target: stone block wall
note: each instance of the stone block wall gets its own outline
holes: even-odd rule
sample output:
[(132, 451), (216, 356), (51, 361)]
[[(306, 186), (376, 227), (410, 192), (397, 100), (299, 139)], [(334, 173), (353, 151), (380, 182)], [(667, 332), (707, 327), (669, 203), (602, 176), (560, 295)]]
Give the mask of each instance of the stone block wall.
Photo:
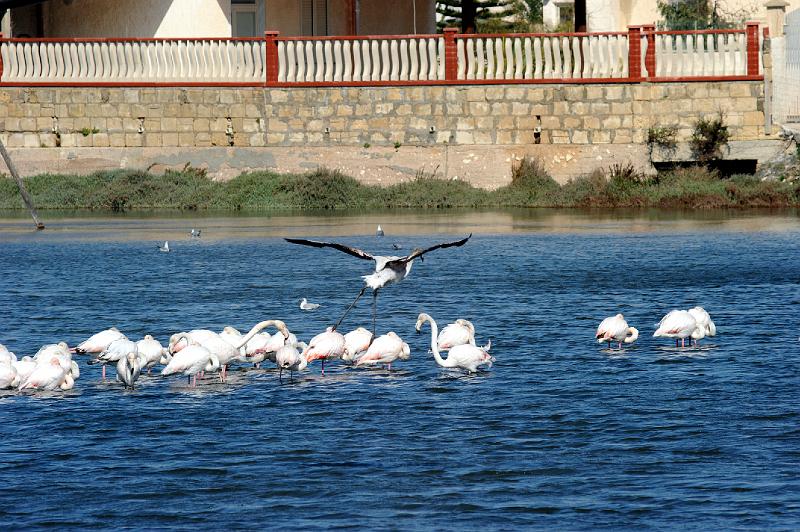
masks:
[(733, 141), (768, 139), (764, 131), (764, 84), (758, 81), (639, 84), (438, 86), (363, 88), (0, 88), (0, 136), (9, 148), (138, 147), (329, 147), (471, 145), (525, 146), (537, 143), (583, 145), (642, 144), (649, 126), (677, 125), (679, 141), (688, 139), (696, 119), (723, 111)]

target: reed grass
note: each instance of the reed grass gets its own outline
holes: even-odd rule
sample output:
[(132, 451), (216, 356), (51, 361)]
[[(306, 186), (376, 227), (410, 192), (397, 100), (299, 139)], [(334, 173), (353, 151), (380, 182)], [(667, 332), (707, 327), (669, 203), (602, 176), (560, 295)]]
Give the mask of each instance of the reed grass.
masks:
[[(226, 182), (213, 181), (201, 170), (193, 169), (156, 175), (140, 171), (98, 172), (85, 176), (52, 174), (44, 174), (26, 178), (26, 185), (38, 209), (79, 209), (121, 211), (142, 209), (233, 210), (267, 211), (305, 209), (501, 207), (604, 207), (728, 208), (800, 206), (800, 186), (797, 182), (779, 181), (763, 181), (751, 176), (736, 176), (723, 180), (714, 172), (701, 167), (679, 170), (654, 177), (639, 175), (632, 166), (619, 165), (596, 171), (561, 185), (549, 176), (539, 161), (526, 158), (514, 165), (511, 183), (494, 191), (480, 189), (458, 180), (446, 180), (421, 174), (412, 180), (386, 187), (362, 184), (353, 178), (324, 168), (301, 174), (279, 174), (267, 171), (246, 173)], [(24, 209), (23, 204), (13, 179), (0, 177), (0, 209)]]

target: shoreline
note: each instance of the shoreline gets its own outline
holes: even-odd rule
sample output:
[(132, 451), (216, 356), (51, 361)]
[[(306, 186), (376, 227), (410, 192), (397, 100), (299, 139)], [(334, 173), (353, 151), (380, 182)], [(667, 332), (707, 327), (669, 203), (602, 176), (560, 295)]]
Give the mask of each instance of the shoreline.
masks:
[[(42, 174), (25, 178), (25, 184), (37, 209), (43, 211), (58, 210), (113, 213), (164, 210), (231, 213), (240, 212), (280, 213), (321, 211), (406, 209), (501, 208), (593, 209), (646, 208), (704, 210), (800, 207), (800, 181), (763, 181), (753, 176), (739, 175), (723, 179), (712, 171), (699, 167), (678, 170), (656, 176), (642, 176), (630, 166), (618, 165), (560, 184), (548, 175), (538, 160), (524, 159), (513, 170), (512, 183), (494, 190), (485, 190), (457, 180), (444, 180), (421, 174), (411, 181), (388, 186), (368, 185), (334, 170), (323, 168), (302, 174), (279, 174), (271, 172), (249, 172), (227, 181), (213, 181), (201, 170), (169, 171), (161, 175), (129, 170), (79, 175)], [(10, 178), (0, 178), (0, 210), (25, 210), (17, 186)]]

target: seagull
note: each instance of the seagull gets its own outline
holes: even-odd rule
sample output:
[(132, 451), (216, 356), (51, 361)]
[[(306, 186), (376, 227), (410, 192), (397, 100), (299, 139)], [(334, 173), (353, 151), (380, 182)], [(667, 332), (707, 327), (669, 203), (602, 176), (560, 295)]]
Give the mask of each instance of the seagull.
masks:
[(380, 289), (389, 284), (400, 282), (409, 275), (414, 260), (419, 257), (423, 261), (423, 255), (436, 249), (462, 246), (471, 238), (472, 232), (467, 237), (456, 241), (440, 243), (426, 248), (416, 248), (409, 254), (403, 257), (373, 255), (362, 250), (339, 243), (318, 241), (303, 239), (285, 238), (286, 242), (319, 248), (330, 247), (358, 258), (375, 261), (375, 272), (369, 275), (362, 276), (365, 285), (337, 323), (332, 328), (333, 332), (368, 288), (373, 289), (373, 338), (375, 338), (375, 326), (377, 307), (377, 296)]
[(376, 236), (381, 237), (385, 236), (384, 235), (384, 232), (380, 225), (378, 225), (376, 232)]
[(303, 310), (308, 311), (312, 311), (317, 309), (321, 306), (320, 305), (315, 303), (309, 303), (306, 298), (302, 298), (302, 299), (300, 303), (300, 309)]
[(392, 247), (394, 250), (398, 250), (402, 249), (402, 246), (400, 244), (394, 243), (393, 242)]
[(190, 232), (190, 236), (194, 238), (200, 238), (201, 234), (201, 230), (199, 229), (192, 229)]
[(163, 245), (159, 247), (159, 250), (162, 252), (168, 252), (170, 251), (168, 243), (168, 241), (165, 241)]

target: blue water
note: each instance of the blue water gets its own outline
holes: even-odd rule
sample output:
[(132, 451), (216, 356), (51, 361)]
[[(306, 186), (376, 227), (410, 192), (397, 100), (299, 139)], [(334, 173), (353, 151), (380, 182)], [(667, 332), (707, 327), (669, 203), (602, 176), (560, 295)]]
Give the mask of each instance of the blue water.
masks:
[[(465, 247), (431, 253), (402, 284), (384, 289), (379, 300), (379, 331), (396, 330), (412, 347), (412, 359), (386, 370), (356, 370), (332, 363), (321, 377), (318, 364), (282, 384), (275, 370), (234, 370), (224, 386), (209, 378), (190, 390), (183, 378), (142, 377), (135, 392), (99, 378), (99, 369), (80, 360), (82, 375), (71, 392), (31, 395), (0, 392), (0, 517), (1, 528), (246, 528), (303, 529), (355, 527), (403, 529), (615, 529), (627, 528), (792, 529), (800, 528), (800, 221), (790, 217), (773, 228), (753, 231), (753, 223), (720, 224), (621, 220), (608, 227), (546, 229), (502, 234), (477, 233)], [(151, 333), (164, 342), (173, 331), (234, 325), (243, 331), (262, 319), (281, 318), (304, 340), (330, 324), (355, 295), (370, 264), (333, 251), (292, 246), (275, 237), (234, 237), (172, 240), (172, 253), (159, 253), (153, 235), (108, 234), (98, 225), (94, 239), (53, 228), (39, 234), (0, 235), (0, 340), (19, 355), (32, 354), (42, 344), (64, 340), (72, 345), (113, 324), (134, 339)], [(479, 343), (493, 339), (494, 368), (472, 377), (439, 369), (429, 354), (430, 333), (414, 334), (414, 321), (423, 310), (444, 324), (462, 316), (476, 323)], [(703, 305), (717, 324), (718, 336), (704, 341), (700, 349), (676, 350), (670, 341), (650, 337), (657, 322), (668, 310)], [(391, 235), (392, 223), (383, 223), (389, 237), (339, 236), (339, 240), (381, 253), (397, 242), (406, 250), (473, 231), (468, 222), (441, 234)], [(624, 352), (610, 351), (592, 341), (598, 321), (619, 311), (643, 333), (639, 341)], [(347, 330), (370, 322), (367, 298), (342, 325)], [(301, 296), (323, 304), (314, 314), (298, 310)], [(326, 233), (324, 220), (311, 230)]]

